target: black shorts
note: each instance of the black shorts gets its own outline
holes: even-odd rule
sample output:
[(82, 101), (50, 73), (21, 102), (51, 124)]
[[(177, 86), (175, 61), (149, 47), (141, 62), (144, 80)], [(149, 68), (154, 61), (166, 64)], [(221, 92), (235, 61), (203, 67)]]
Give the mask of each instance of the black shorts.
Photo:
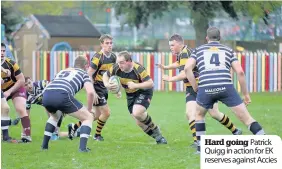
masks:
[(62, 112), (67, 114), (76, 112), (83, 107), (82, 103), (81, 103), (77, 100), (69, 93), (63, 90), (47, 90), (43, 93), (43, 97), (42, 102), (44, 107), (51, 113), (56, 113), (58, 109), (59, 110)]
[(103, 106), (107, 104), (108, 96), (108, 91), (104, 86), (102, 83), (103, 82), (97, 82), (93, 85), (96, 92), (99, 97), (100, 97), (99, 102), (98, 104), (93, 104), (93, 106)]
[(137, 93), (127, 94), (127, 101), (128, 109), (130, 113), (130, 115), (131, 113), (132, 115), (133, 107), (135, 104), (141, 105), (147, 109), (150, 105), (151, 99), (152, 101), (153, 93), (151, 92), (135, 92)]
[(196, 101), (197, 93), (193, 90), (192, 86), (187, 86), (186, 89), (186, 103), (190, 101)]

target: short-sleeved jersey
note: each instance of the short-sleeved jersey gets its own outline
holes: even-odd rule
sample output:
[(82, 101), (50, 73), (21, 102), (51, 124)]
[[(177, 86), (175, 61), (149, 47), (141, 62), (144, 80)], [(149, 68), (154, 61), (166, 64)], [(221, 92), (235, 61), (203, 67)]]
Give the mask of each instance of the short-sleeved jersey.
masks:
[(46, 90), (63, 90), (69, 93), (74, 96), (77, 92), (78, 92), (84, 87), (84, 83), (89, 82), (91, 82), (91, 80), (89, 76), (86, 71), (83, 70), (78, 68), (66, 68), (68, 69), (61, 70), (56, 76), (49, 84), (45, 89)]
[(196, 60), (196, 66), (198, 67), (199, 75), (199, 87), (205, 87), (218, 85), (220, 86), (222, 85), (233, 84), (232, 81), (230, 71), (232, 62), (237, 60), (237, 59), (234, 55), (234, 54), (233, 50), (226, 46), (221, 44), (218, 42), (212, 42), (207, 44), (206, 44), (199, 47), (195, 49), (192, 53), (191, 57)]
[(21, 71), (17, 63), (14, 61), (8, 58), (6, 58), (4, 62), (3, 62), (1, 66), (5, 69), (9, 69), (11, 73), (11, 76), (10, 77), (8, 76), (3, 72), (1, 72), (1, 77), (4, 81), (4, 82), (1, 87), (1, 88), (4, 92), (10, 89), (16, 82), (17, 81), (16, 78), (17, 75), (21, 74)]
[(43, 92), (44, 88), (48, 85), (49, 82), (45, 80), (41, 80), (39, 81), (33, 82), (33, 85), (32, 92), (27, 92), (27, 98), (26, 105), (26, 109), (29, 110), (31, 109), (31, 105), (34, 104), (42, 105), (42, 100)]
[[(180, 72), (185, 70), (184, 69), (184, 68), (187, 61), (191, 55), (192, 51), (192, 49), (191, 49), (186, 46), (185, 45), (181, 52), (177, 56), (177, 61), (179, 65), (178, 69), (179, 69)], [(198, 71), (196, 67), (193, 70), (194, 75), (198, 83)], [(191, 86), (191, 84), (190, 84), (188, 79), (186, 77), (183, 81), (186, 87), (187, 86)]]
[(92, 57), (90, 65), (91, 67), (92, 68), (96, 70), (92, 77), (92, 78), (95, 83), (99, 82), (98, 83), (102, 84), (103, 87), (103, 74), (113, 66), (116, 62), (116, 55), (113, 53), (112, 53), (108, 56), (107, 56), (101, 51), (99, 52), (94, 54), (93, 59)]
[(115, 75), (119, 77), (120, 77), (120, 81), (127, 94), (135, 93), (138, 91), (140, 91), (153, 92), (153, 88), (149, 89), (129, 89), (127, 84), (128, 82), (141, 83), (145, 81), (147, 81), (151, 79), (144, 67), (138, 63), (134, 62), (133, 63), (133, 67), (132, 71), (128, 73), (121, 71), (121, 70), (118, 65), (119, 64), (115, 64), (108, 72), (107, 70), (107, 74), (109, 77)]

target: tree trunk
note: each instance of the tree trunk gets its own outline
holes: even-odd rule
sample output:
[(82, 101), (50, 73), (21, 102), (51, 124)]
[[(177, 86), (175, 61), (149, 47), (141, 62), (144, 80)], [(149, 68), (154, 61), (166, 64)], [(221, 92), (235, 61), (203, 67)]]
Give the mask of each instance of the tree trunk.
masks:
[(197, 47), (206, 43), (207, 43), (206, 40), (206, 32), (209, 26), (209, 18), (204, 16), (199, 12), (195, 11), (192, 10), (192, 18), (194, 19), (194, 23), (193, 21), (196, 37), (196, 45)]

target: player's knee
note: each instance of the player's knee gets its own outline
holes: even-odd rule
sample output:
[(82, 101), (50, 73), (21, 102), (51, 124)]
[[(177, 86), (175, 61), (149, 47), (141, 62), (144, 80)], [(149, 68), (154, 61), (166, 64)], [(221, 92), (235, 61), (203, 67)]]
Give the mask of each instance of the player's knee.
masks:
[(103, 109), (101, 112), (104, 116), (109, 117), (110, 115), (110, 110), (107, 108)]
[(27, 112), (25, 107), (21, 107), (17, 106), (16, 108), (16, 112), (18, 112), (20, 117), (28, 116)]

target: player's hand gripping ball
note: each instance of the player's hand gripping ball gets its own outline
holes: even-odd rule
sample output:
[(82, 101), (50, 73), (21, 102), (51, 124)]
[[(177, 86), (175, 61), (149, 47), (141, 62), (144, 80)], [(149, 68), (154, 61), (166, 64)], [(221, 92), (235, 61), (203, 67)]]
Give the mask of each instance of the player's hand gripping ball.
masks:
[(111, 76), (109, 80), (109, 89), (111, 93), (116, 94), (120, 91), (121, 87), (120, 81), (118, 77), (116, 76)]

